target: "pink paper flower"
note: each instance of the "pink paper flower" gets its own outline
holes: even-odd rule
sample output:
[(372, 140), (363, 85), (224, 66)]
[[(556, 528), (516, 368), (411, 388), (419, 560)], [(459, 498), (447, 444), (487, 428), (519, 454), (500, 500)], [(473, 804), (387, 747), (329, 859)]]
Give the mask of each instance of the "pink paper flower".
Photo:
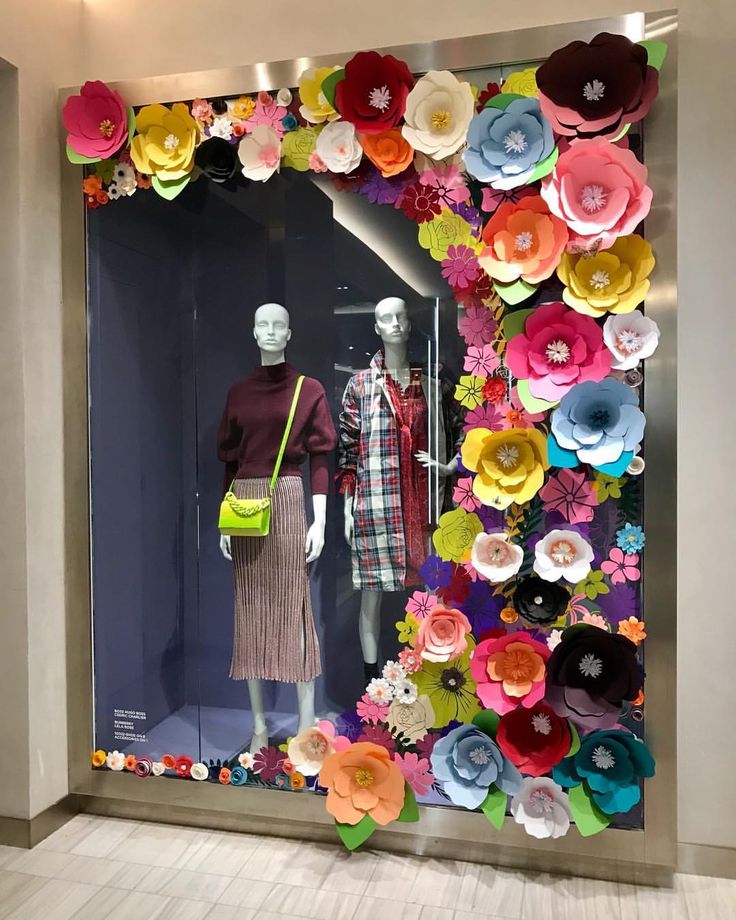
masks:
[(473, 512), (482, 505), (472, 491), (473, 477), (465, 477), (458, 480), (455, 485), (453, 492), (453, 502), (468, 512)]
[(500, 403), (490, 404), (486, 403), (468, 411), (465, 416), (463, 430), (467, 432), (475, 428), (486, 428), (492, 431), (499, 431), (505, 429), (504, 418), (504, 410), (507, 406), (510, 410), (510, 405), (504, 401)]
[(470, 197), (470, 192), (467, 186), (465, 176), (455, 164), (445, 165), (437, 164), (431, 168), (424, 170), (420, 175), (420, 184), (437, 189), (438, 196), (441, 203), (449, 208), (452, 203), (458, 204), (467, 201)]
[(543, 698), (545, 690), (546, 663), (551, 653), (547, 646), (533, 639), (525, 632), (520, 631), (495, 639), (489, 639), (478, 643), (472, 654), (470, 665), (473, 678), (476, 682), (476, 693), (484, 707), (491, 709), (501, 715), (514, 709), (519, 705), (531, 707)]
[(515, 204), (523, 198), (537, 194), (537, 190), (529, 186), (521, 186), (517, 188), (509, 190), (494, 189), (489, 186), (484, 186), (482, 190), (482, 198), (481, 209), (486, 212), (491, 213), (495, 212), (501, 204), (508, 202)]
[(429, 761), (425, 758), (421, 758), (415, 753), (407, 752), (403, 755), (394, 753), (394, 760), (408, 784), (417, 795), (426, 795), (432, 785), (435, 777), (429, 772), (430, 766)]
[(639, 553), (625, 554), (619, 547), (615, 547), (610, 550), (608, 559), (601, 564), (601, 570), (610, 577), (611, 583), (614, 585), (622, 584), (628, 581), (638, 581), (641, 576), (638, 566), (639, 560)]
[(309, 160), (308, 162), (310, 170), (317, 173), (323, 173), (328, 171), (328, 168), (317, 152), (313, 151), (309, 156)]
[(607, 631), (608, 627), (606, 620), (600, 614), (592, 613), (586, 609), (582, 617), (582, 622), (592, 625)]
[(197, 97), (193, 101), (191, 107), (191, 114), (194, 119), (201, 123), (209, 123), (213, 118), (214, 113), (211, 104), (205, 99)]
[(468, 346), (481, 346), (492, 342), (498, 327), (497, 323), (489, 309), (485, 307), (469, 307), (465, 309), (464, 315), (458, 322), (459, 331)]
[(530, 428), (535, 426), (539, 422), (543, 421), (546, 416), (546, 412), (534, 413), (525, 409), (519, 398), (517, 387), (512, 387), (510, 394), (510, 400), (498, 404), (498, 408), (502, 415), (503, 420), (501, 428), (504, 430), (515, 428)]
[(453, 289), (466, 289), (478, 276), (480, 269), (474, 250), (461, 244), (457, 246), (449, 245), (447, 251), (447, 258), (441, 262), (441, 275), (446, 278)]
[(505, 361), (515, 377), (527, 381), (532, 396), (549, 402), (557, 402), (578, 383), (602, 380), (611, 370), (611, 354), (604, 342), (602, 331), (594, 319), (571, 310), (562, 301), (541, 304), (527, 318), (523, 332), (512, 337), (508, 343)]
[(250, 134), (257, 125), (265, 125), (274, 130), (280, 139), (283, 138), (285, 131), (282, 120), (287, 113), (287, 109), (279, 105), (267, 94), (259, 93), (258, 101), (256, 102), (253, 114), (245, 123), (245, 132)]
[(356, 711), (362, 722), (369, 723), (384, 722), (388, 715), (389, 706), (373, 701), (367, 693), (356, 703)]
[(632, 233), (649, 212), (652, 199), (652, 189), (646, 184), (648, 171), (632, 151), (611, 143), (602, 137), (575, 141), (560, 157), (552, 173), (543, 179), (541, 193), (552, 213), (566, 222), (570, 230), (568, 252), (611, 247), (617, 238)]
[(422, 660), (420, 655), (411, 647), (405, 647), (399, 654), (398, 659), (407, 674), (415, 673), (422, 669)]
[(62, 111), (62, 119), (67, 135), (67, 143), (71, 149), (82, 156), (94, 159), (108, 159), (124, 144), (128, 137), (128, 122), (126, 106), (121, 96), (101, 81), (88, 81), (81, 87), (79, 95), (69, 96)]
[(548, 511), (557, 511), (571, 524), (593, 521), (594, 509), (598, 504), (598, 498), (591, 481), (586, 481), (585, 472), (562, 468), (556, 476), (551, 476), (538, 493), (543, 500), (543, 510)]
[(475, 376), (486, 377), (490, 376), (500, 365), (500, 361), (492, 345), (488, 344), (481, 346), (469, 346), (468, 351), (464, 359), (464, 367), (465, 371)]
[(408, 601), (405, 608), (406, 612), (411, 614), (419, 621), (425, 619), (429, 614), (438, 604), (438, 598), (427, 592), (415, 591), (412, 596)]
[(467, 647), (467, 636), (471, 631), (471, 625), (464, 613), (459, 610), (437, 605), (420, 624), (414, 644), (415, 649), (423, 659), (432, 662), (448, 662), (462, 654)]

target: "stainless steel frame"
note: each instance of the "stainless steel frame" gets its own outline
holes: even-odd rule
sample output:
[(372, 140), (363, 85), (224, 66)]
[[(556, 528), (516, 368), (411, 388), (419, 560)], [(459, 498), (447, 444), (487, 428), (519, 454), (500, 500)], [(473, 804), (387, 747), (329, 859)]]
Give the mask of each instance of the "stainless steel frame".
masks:
[[(645, 406), (648, 420), (645, 519), (648, 538), (646, 561), (647, 681), (647, 736), (658, 763), (657, 776), (646, 783), (644, 831), (609, 830), (588, 840), (573, 832), (552, 844), (527, 837), (522, 828), (507, 820), (501, 835), (481, 815), (448, 808), (424, 807), (419, 825), (394, 825), (374, 835), (372, 845), (383, 849), (666, 884), (676, 859), (676, 715), (675, 708), (676, 576), (676, 122), (677, 18), (675, 13), (640, 14), (384, 49), (404, 59), (416, 73), (433, 68), (462, 71), (539, 60), (573, 39), (587, 39), (601, 30), (626, 33), (632, 38), (661, 37), (670, 44), (659, 99), (646, 123), (646, 156), (655, 205), (646, 227), (659, 261), (647, 308), (662, 330), (661, 345), (647, 367)], [(86, 373), (85, 225), (79, 170), (63, 160), (64, 401), (65, 526), (68, 629), (67, 635), (70, 786), (85, 810), (206, 826), (248, 830), (312, 840), (337, 840), (322, 801), (316, 796), (161, 780), (142, 781), (130, 775), (91, 771), (88, 756), (92, 740), (92, 719), (87, 390)], [(123, 82), (115, 86), (132, 105), (233, 94), (295, 85), (303, 68), (346, 61), (346, 54)], [(63, 90), (62, 99), (76, 90)]]

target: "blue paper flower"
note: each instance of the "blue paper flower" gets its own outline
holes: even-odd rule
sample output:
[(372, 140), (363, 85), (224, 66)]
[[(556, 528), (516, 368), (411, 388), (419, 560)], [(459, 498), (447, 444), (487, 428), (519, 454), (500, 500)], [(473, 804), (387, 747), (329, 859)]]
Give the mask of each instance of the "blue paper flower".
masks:
[(639, 777), (653, 777), (655, 770), (654, 759), (645, 744), (634, 735), (623, 730), (614, 729), (605, 731), (595, 731), (585, 737), (578, 751), (574, 756), (565, 758), (553, 768), (553, 779), (564, 787), (575, 787), (582, 783), (599, 809), (609, 815), (627, 812), (639, 802), (641, 795)]
[(436, 778), (442, 782), (444, 791), (454, 804), (470, 809), (478, 808), (487, 797), (490, 787), (495, 784), (501, 791), (514, 796), (521, 788), (522, 778), (518, 770), (502, 753), (494, 741), (477, 726), (465, 724), (455, 729), (436, 742), (431, 755), (432, 770)]
[[(514, 98), (503, 110), (489, 105), (473, 118), (467, 131), (468, 146), (463, 155), (463, 159), (470, 174), (498, 189), (509, 190), (536, 180), (553, 169), (555, 145), (551, 125), (542, 114), (539, 102), (535, 97)], [(540, 165), (549, 158), (549, 164)]]
[(298, 121), (295, 115), (291, 112), (287, 112), (287, 113), (281, 120), (282, 125), (285, 131), (288, 132), (294, 131), (298, 126)]
[(639, 398), (635, 391), (614, 378), (609, 377), (599, 382), (588, 381), (576, 385), (562, 398), (559, 406), (552, 414), (550, 435), (548, 443), (548, 458), (551, 466), (573, 468), (583, 461), (609, 475), (620, 476), (626, 470), (644, 434), (645, 418), (639, 407)]
[(230, 779), (230, 785), (239, 786), (245, 784), (248, 778), (247, 770), (246, 770), (241, 766), (239, 765), (232, 768)]
[(643, 548), (646, 540), (644, 532), (640, 526), (636, 526), (626, 523), (624, 527), (616, 532), (616, 538), (617, 546), (621, 549), (628, 553), (639, 553)]

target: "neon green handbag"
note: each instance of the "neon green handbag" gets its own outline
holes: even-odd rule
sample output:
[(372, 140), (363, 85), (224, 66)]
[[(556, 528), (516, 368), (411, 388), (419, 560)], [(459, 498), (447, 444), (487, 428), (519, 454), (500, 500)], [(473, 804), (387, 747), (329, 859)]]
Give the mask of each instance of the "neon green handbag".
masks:
[(260, 499), (240, 499), (232, 492), (235, 479), (222, 500), (220, 508), (218, 528), (221, 534), (229, 536), (246, 537), (265, 536), (269, 534), (271, 515), (271, 500), (295, 415), (304, 376), (298, 378), (289, 414), (272, 477), (271, 477), (268, 496)]

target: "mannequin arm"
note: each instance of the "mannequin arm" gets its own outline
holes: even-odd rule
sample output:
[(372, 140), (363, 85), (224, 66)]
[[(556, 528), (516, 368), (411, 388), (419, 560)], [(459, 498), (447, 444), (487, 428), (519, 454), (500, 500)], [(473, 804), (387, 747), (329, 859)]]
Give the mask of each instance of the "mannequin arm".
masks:
[(317, 494), (312, 497), (314, 520), (307, 533), (306, 545), (305, 549), (307, 557), (306, 562), (308, 564), (316, 560), (320, 555), (324, 547), (325, 535), (326, 513), (327, 496), (323, 494)]
[(231, 547), (231, 538), (226, 535), (220, 535), (220, 549), (225, 559), (232, 562)]
[(352, 541), (354, 526), (354, 499), (353, 494), (349, 491), (344, 491), (344, 533), (345, 539), (349, 546), (352, 546)]
[(415, 454), (415, 459), (423, 466), (428, 469), (433, 468), (437, 468), (441, 476), (446, 477), (454, 475), (457, 471), (458, 467), (458, 462), (455, 456), (447, 463), (442, 463), (432, 457), (425, 451), (420, 451)]

